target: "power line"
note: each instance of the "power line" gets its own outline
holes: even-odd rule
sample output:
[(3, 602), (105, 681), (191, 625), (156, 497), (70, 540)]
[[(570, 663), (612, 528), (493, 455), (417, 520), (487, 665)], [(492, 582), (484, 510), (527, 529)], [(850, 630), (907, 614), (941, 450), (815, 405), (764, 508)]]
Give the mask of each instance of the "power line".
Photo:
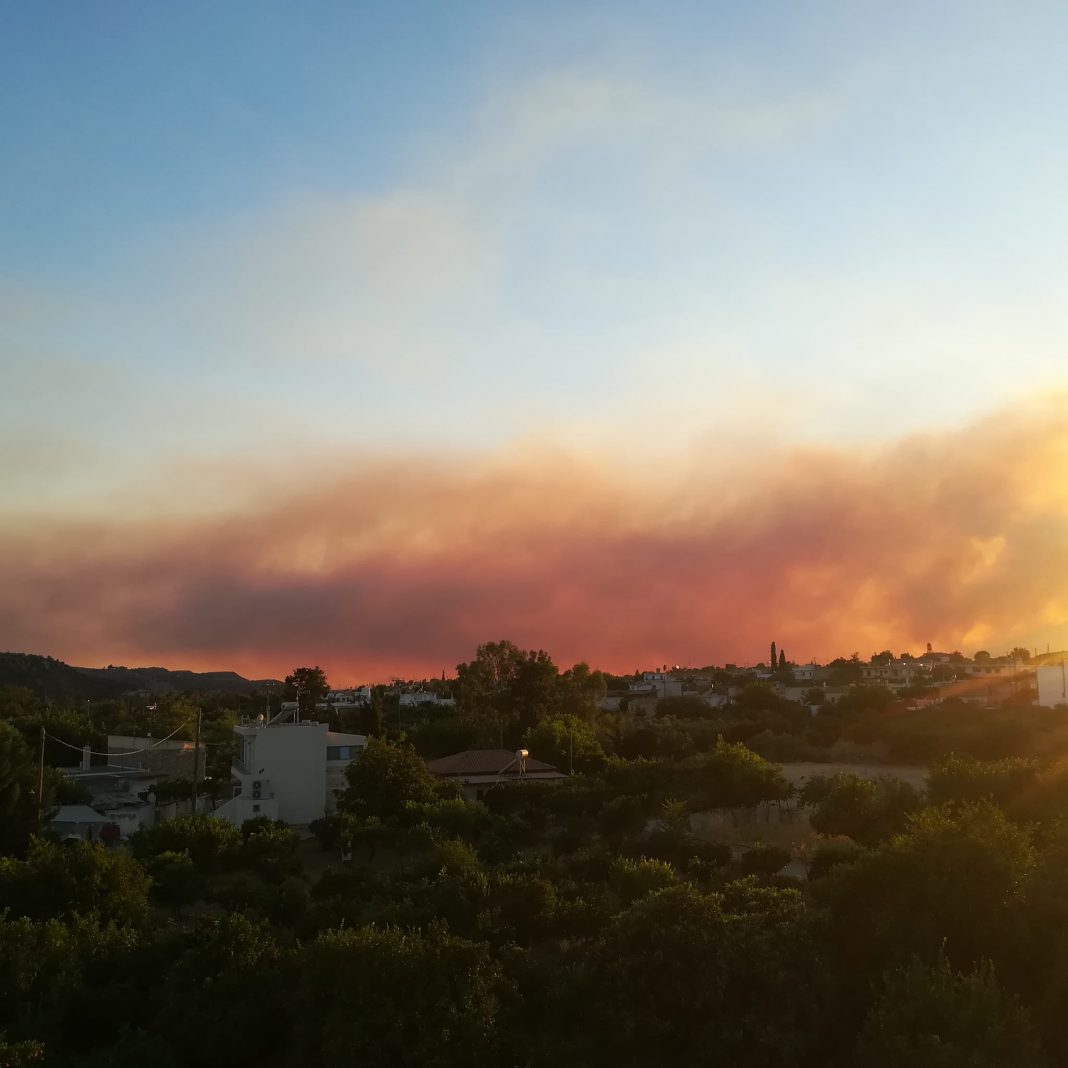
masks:
[[(169, 735), (147, 747), (124, 752), (101, 752), (89, 750), (91, 755), (107, 757), (125, 757), (150, 751), (167, 741), (188, 725), (189, 721), (185, 721)], [(84, 747), (71, 744), (46, 732), (42, 729), (44, 736), (57, 743), (78, 752), (85, 753)]]

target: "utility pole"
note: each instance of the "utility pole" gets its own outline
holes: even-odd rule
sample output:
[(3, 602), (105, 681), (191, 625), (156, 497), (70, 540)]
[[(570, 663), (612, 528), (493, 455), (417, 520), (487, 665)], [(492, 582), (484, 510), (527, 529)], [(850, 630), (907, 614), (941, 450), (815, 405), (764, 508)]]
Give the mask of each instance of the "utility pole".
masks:
[(197, 798), (199, 767), (199, 752), (201, 733), (201, 727), (202, 711), (198, 707), (195, 734), (194, 755), (191, 796), (192, 806), (192, 814), (195, 815), (197, 808)]
[(40, 738), (39, 769), (37, 793), (37, 822), (40, 826), (43, 814), (44, 769), (44, 764), (46, 733), (43, 723), (40, 728)]

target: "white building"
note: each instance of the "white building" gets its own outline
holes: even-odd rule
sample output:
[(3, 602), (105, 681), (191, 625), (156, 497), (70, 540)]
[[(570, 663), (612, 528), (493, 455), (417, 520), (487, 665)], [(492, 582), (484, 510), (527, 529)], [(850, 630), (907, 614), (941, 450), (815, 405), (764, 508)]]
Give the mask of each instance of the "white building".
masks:
[(415, 692), (403, 693), (399, 694), (399, 703), (401, 707), (435, 706), (440, 707), (452, 707), (456, 704), (452, 697), (442, 697), (431, 691), (417, 691)]
[[(125, 767), (114, 765), (92, 765), (90, 749), (85, 746), (80, 767), (59, 769), (69, 780), (77, 784), (90, 795), (92, 809), (105, 817), (106, 822), (116, 824), (123, 839), (142, 828), (153, 826), (157, 820), (154, 790), (156, 782), (173, 777), (163, 770), (150, 770), (146, 767)], [(114, 736), (109, 736), (109, 753), (111, 746)], [(189, 744), (191, 760), (192, 743)]]
[(251, 818), (266, 817), (297, 825), (305, 825), (336, 809), (336, 791), (345, 787), (344, 771), (366, 746), (368, 740), (362, 735), (331, 732), (323, 722), (303, 721), (235, 726), (234, 731), (240, 741), (240, 752), (232, 762), (232, 773), (237, 782), (234, 798), (217, 809), (214, 814), (239, 826)]
[(1038, 694), (1037, 703), (1042, 706), (1053, 707), (1062, 704), (1068, 704), (1068, 664), (1063, 656), (1059, 662), (1047, 663), (1036, 668), (1036, 679)]
[(861, 672), (863, 681), (866, 685), (882, 685), (890, 687), (910, 686), (918, 675), (915, 661), (897, 659), (888, 664), (874, 664), (864, 665)]
[(1017, 674), (1019, 669), (1024, 666), (1020, 661), (1009, 658), (999, 658), (987, 660), (976, 660), (965, 662), (962, 666), (965, 675), (969, 677), (1002, 677)]
[(666, 672), (657, 671), (643, 672), (641, 681), (628, 684), (630, 693), (636, 695), (651, 695), (661, 698), (671, 696), (679, 696), (682, 692), (682, 683)]
[(326, 701), (335, 711), (339, 712), (367, 706), (371, 699), (371, 687), (366, 685), (360, 687), (329, 691), (326, 696)]

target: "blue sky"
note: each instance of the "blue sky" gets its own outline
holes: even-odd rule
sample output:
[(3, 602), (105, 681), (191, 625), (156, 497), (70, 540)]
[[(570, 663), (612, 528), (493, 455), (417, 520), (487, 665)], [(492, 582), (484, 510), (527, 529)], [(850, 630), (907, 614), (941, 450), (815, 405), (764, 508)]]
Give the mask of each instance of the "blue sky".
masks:
[(142, 3), (0, 3), (0, 451), (14, 460), (0, 467), (0, 645), (85, 663), (148, 662), (278, 673), (305, 659), (352, 678), (441, 670), (495, 636), (608, 665), (760, 659), (771, 635), (802, 656), (938, 646), (1000, 650), (1068, 641), (1068, 605), (1051, 576), (1065, 571), (1068, 464), (1068, 185), (1066, 7), (1052, 4), (696, 3)]
[(27, 459), (9, 491), (38, 507), (52, 486), (63, 499), (121, 490), (181, 469), (350, 450), (493, 449), (545, 438), (627, 454), (636, 420), (657, 428), (646, 447), (670, 450), (704, 439), (859, 442), (962, 423), (1005, 402), (1064, 384), (1068, 153), (1061, 130), (1068, 88), (1062, 53), (1068, 14), (1056, 5), (694, 4), (64, 4), (3, 6), (0, 108), (5, 164), (0, 174), (0, 336), (7, 384), (0, 412)]

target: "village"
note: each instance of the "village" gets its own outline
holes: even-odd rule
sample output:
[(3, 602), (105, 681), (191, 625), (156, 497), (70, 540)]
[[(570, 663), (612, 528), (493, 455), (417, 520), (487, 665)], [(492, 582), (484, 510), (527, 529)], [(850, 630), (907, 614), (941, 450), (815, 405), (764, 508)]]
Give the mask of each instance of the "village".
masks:
[[(374, 705), (391, 709), (380, 726), (404, 737), (457, 719), (457, 680), (438, 679), (326, 690), (319, 699), (267, 699), (262, 712), (244, 715), (233, 726), (228, 780), (205, 785), (209, 751), (194, 737), (108, 734), (104, 752), (83, 745), (78, 763), (58, 769), (82, 794), (85, 802), (60, 806), (49, 814), (48, 827), (57, 837), (121, 844), (138, 831), (192, 812), (226, 820), (238, 828), (250, 820), (269, 819), (302, 828), (333, 814), (346, 787), (346, 771), (367, 747), (369, 734), (333, 728), (362, 721)], [(789, 662), (773, 645), (769, 663), (700, 671), (666, 666), (629, 676), (603, 676), (592, 688), (595, 705), (568, 728), (599, 729), (601, 740), (613, 728), (619, 751), (638, 758), (663, 757), (663, 751), (635, 752), (625, 741), (663, 734), (681, 724), (730, 723), (732, 714), (771, 702), (778, 709), (802, 710), (818, 726), (840, 702), (870, 701), (914, 715), (920, 710), (960, 705), (959, 717), (968, 718), (968, 709), (1054, 707), (1067, 704), (1064, 657), (1034, 658), (1021, 649), (1002, 656), (927, 651), (917, 657), (876, 654), (863, 664), (855, 657), (826, 664)], [(527, 749), (523, 737), (508, 749), (503, 726), (497, 742), (426, 757), (430, 772), (457, 785), (468, 799), (479, 800), (495, 786), (562, 780), (576, 772), (573, 749), (565, 761), (559, 747), (549, 754)], [(820, 771), (855, 771), (872, 779), (891, 770), (883, 753), (847, 747), (823, 755), (811, 749), (782, 753), (781, 763), (796, 787)], [(919, 764), (897, 765), (897, 773), (921, 785), (925, 771)]]

